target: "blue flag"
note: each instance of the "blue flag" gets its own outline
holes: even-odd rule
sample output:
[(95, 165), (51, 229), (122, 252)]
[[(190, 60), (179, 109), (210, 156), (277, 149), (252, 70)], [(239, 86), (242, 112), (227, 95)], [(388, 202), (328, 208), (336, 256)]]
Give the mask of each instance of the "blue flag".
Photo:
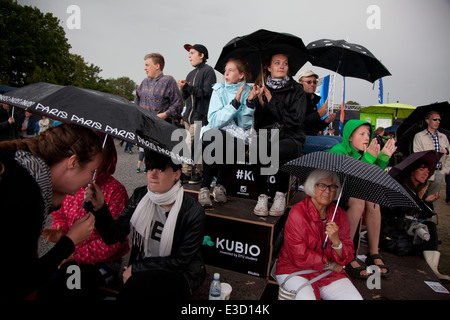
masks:
[(379, 87), (378, 98), (378, 102), (379, 104), (383, 104), (383, 89), (382, 78), (380, 78), (379, 81)]
[(328, 96), (329, 87), (330, 75), (324, 77), (322, 83), (320, 91), (320, 94), (321, 98), (318, 104), (318, 107), (322, 106), (325, 102), (327, 100)]
[[(322, 79), (321, 78), (320, 91), (319, 93), (316, 89), (316, 91), (315, 93), (319, 95), (321, 98), (317, 105), (317, 109), (318, 109), (324, 104), (328, 97), (329, 88), (330, 76), (330, 74)], [(322, 120), (326, 118), (328, 114), (326, 114), (321, 118)]]

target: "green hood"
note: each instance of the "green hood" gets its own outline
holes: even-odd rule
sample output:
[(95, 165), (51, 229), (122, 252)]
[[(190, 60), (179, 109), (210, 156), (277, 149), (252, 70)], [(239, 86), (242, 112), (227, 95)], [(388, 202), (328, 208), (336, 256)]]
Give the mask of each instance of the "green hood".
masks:
[(344, 127), (343, 134), (343, 138), (342, 142), (351, 148), (349, 141), (349, 139), (352, 133), (360, 126), (364, 124), (368, 124), (370, 127), (370, 139), (369, 143), (373, 138), (374, 134), (373, 131), (372, 126), (369, 122), (362, 120), (357, 120), (353, 119), (348, 121)]
[(364, 124), (370, 124), (370, 139), (369, 144), (372, 140), (374, 135), (372, 127), (370, 123), (366, 121), (353, 119), (348, 121), (344, 127), (343, 134), (343, 138), (342, 142), (338, 144), (331, 148), (330, 153), (343, 154), (348, 155), (354, 158), (359, 159), (365, 162), (371, 163), (376, 165), (383, 169), (385, 169), (388, 164), (390, 157), (381, 151), (380, 152), (377, 158), (371, 155), (367, 152), (363, 154), (360, 153), (350, 145), (349, 140), (350, 136), (355, 130), (355, 129)]
[(360, 126), (364, 124), (369, 124), (371, 129), (370, 130), (370, 136), (371, 136), (370, 140), (374, 139), (373, 138), (373, 132), (371, 124), (367, 121), (359, 120), (352, 119), (347, 122), (344, 127), (343, 132), (343, 138), (341, 143), (333, 147), (330, 151), (332, 153), (336, 153), (349, 155), (355, 158), (360, 159), (362, 155), (355, 149), (350, 145), (349, 139), (352, 133)]

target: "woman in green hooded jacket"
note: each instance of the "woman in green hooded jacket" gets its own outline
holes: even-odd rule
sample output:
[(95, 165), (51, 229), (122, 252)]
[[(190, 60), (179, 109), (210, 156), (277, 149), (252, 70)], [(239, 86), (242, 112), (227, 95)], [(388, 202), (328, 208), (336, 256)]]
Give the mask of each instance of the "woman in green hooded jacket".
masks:
[[(390, 158), (397, 148), (393, 139), (388, 140), (382, 149), (375, 138), (373, 140), (373, 133), (371, 123), (361, 120), (349, 120), (344, 127), (342, 143), (336, 145), (328, 152), (339, 154), (344, 154), (360, 160), (366, 162), (376, 165), (383, 169), (387, 167)], [(366, 265), (377, 265), (380, 269), (381, 276), (387, 276), (389, 272), (388, 267), (383, 264), (383, 260), (378, 251), (381, 222), (381, 214), (379, 205), (372, 202), (350, 197), (348, 201), (348, 206), (347, 213), (350, 223), (350, 238), (354, 238), (363, 212), (365, 211), (365, 217), (367, 229), (369, 252), (366, 261)], [(370, 275), (359, 263), (355, 258), (345, 269), (350, 275), (356, 278), (366, 278)], [(355, 249), (355, 257), (357, 251)]]

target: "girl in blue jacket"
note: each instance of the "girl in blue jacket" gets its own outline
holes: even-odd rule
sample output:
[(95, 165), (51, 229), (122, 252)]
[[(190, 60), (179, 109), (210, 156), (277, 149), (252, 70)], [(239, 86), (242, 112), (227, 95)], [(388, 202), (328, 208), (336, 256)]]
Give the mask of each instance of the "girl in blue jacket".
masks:
[[(232, 165), (226, 165), (226, 149), (227, 141), (225, 127), (231, 123), (245, 130), (250, 129), (252, 126), (254, 109), (247, 107), (247, 99), (251, 90), (250, 86), (245, 82), (250, 80), (251, 74), (248, 65), (245, 61), (239, 58), (231, 58), (226, 64), (224, 73), (225, 83), (216, 83), (213, 87), (213, 91), (210, 102), (208, 114), (208, 124), (202, 128), (203, 146), (204, 150), (215, 141), (209, 134), (204, 134), (210, 130), (214, 130), (213, 135), (221, 134), (223, 139), (221, 145), (222, 157), (217, 158), (216, 150), (212, 150), (210, 159), (205, 158), (209, 153), (204, 155), (204, 170), (201, 187), (198, 200), (202, 206), (212, 206), (211, 202), (209, 188), (213, 178), (217, 175), (217, 183), (213, 191), (214, 201), (221, 203), (226, 203), (226, 191), (223, 185)], [(236, 146), (236, 137), (232, 143)]]

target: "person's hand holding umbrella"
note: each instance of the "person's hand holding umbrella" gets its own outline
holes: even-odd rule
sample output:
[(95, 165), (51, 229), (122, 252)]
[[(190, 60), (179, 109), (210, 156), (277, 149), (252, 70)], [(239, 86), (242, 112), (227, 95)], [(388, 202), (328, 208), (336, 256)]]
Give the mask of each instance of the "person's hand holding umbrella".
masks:
[(327, 106), (328, 100), (326, 100), (320, 107), (317, 111), (319, 115), (321, 118), (327, 114), (328, 108), (328, 104)]
[(85, 191), (84, 197), (85, 201), (92, 203), (92, 210), (96, 211), (100, 210), (103, 206), (104, 204), (104, 200), (102, 192), (99, 186), (94, 182), (93, 184), (88, 184)]
[(250, 102), (257, 98), (258, 98), (261, 104), (262, 105), (263, 105), (262, 101), (263, 87), (259, 87), (258, 85), (254, 85), (251, 92), (250, 93), (247, 99), (248, 102)]
[(258, 96), (261, 106), (265, 106), (265, 104), (270, 102), (272, 98), (272, 96), (270, 92), (267, 88), (268, 87), (264, 86), (260, 89), (260, 92)]

